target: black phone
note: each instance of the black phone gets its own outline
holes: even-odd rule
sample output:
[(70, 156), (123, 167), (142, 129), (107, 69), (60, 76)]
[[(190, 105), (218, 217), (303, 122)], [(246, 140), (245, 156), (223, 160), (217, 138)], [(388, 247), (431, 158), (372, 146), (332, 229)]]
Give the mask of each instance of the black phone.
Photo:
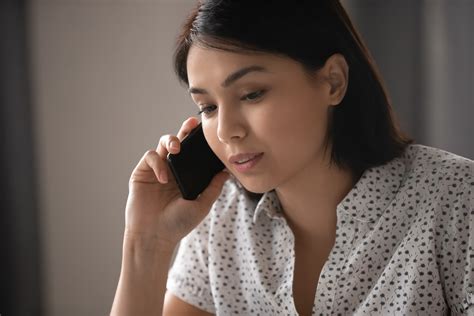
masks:
[(174, 154), (168, 153), (167, 158), (168, 164), (176, 180), (178, 186), (184, 199), (189, 200), (195, 200), (209, 184), (214, 176), (225, 168), (224, 164), (220, 160), (214, 153), (208, 144), (204, 136), (201, 122), (196, 128), (195, 128), (182, 140), (179, 154)]

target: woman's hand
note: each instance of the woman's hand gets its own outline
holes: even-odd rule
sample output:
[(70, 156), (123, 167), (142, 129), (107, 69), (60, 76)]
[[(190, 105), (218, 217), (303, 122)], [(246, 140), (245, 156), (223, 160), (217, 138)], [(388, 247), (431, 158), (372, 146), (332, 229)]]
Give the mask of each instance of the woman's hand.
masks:
[(180, 143), (199, 123), (196, 118), (192, 117), (184, 122), (179, 131), (177, 136), (165, 135), (161, 137), (156, 150), (147, 151), (133, 171), (129, 183), (129, 194), (126, 205), (125, 236), (151, 239), (159, 242), (162, 247), (172, 250), (179, 241), (201, 222), (208, 213), (213, 203), (220, 194), (222, 187), (228, 176), (228, 172), (221, 172), (214, 177), (210, 184), (196, 200), (192, 201), (183, 199), (175, 180), (168, 166), (166, 159), (168, 152), (175, 154), (180, 151)]

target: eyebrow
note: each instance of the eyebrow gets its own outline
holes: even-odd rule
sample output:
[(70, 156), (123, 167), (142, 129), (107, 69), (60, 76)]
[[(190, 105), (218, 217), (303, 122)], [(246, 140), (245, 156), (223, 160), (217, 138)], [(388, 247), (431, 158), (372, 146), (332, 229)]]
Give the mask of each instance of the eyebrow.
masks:
[[(225, 88), (229, 86), (233, 83), (247, 74), (253, 72), (258, 72), (269, 73), (269, 72), (265, 67), (257, 65), (253, 65), (251, 66), (245, 67), (238, 70), (228, 76), (221, 84), (221, 86)], [(205, 89), (194, 87), (190, 87), (187, 91), (191, 94), (206, 94), (208, 93)]]

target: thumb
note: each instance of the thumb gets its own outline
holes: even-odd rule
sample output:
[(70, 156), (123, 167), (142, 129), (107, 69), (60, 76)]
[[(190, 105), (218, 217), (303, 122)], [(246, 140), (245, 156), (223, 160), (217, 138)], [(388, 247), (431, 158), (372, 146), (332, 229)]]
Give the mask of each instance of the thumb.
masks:
[(211, 206), (220, 194), (223, 186), (226, 181), (230, 176), (228, 172), (222, 171), (214, 176), (207, 188), (201, 193), (197, 199), (197, 202), (202, 205), (207, 209)]

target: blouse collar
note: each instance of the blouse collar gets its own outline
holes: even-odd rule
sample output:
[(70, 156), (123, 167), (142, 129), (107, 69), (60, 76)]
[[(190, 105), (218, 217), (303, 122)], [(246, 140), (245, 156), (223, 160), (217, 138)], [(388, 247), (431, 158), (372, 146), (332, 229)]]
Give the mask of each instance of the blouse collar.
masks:
[[(401, 187), (405, 176), (406, 166), (402, 157), (398, 157), (383, 165), (366, 169), (357, 182), (349, 192), (337, 206), (337, 212), (345, 214), (360, 222), (376, 222), (394, 199)], [(271, 190), (263, 195), (258, 202), (254, 210), (253, 221), (255, 224), (262, 211), (270, 218), (283, 218), (283, 213), (282, 208), (275, 190)]]

